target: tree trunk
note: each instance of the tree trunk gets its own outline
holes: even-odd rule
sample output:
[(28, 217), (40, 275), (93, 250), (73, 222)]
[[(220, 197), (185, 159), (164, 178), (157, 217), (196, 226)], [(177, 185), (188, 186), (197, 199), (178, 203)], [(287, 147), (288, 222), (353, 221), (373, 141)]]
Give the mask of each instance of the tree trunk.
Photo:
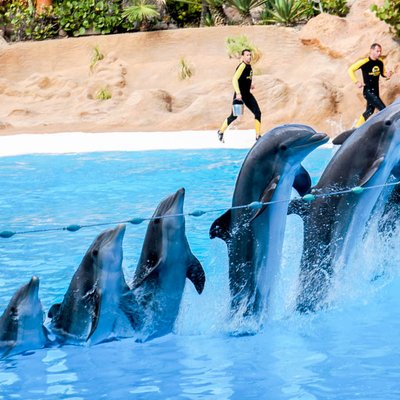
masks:
[(214, 22), (215, 26), (219, 26), (226, 25), (226, 18), (222, 5), (221, 6), (213, 5), (215, 6), (210, 5), (210, 7), (209, 7), (212, 18)]

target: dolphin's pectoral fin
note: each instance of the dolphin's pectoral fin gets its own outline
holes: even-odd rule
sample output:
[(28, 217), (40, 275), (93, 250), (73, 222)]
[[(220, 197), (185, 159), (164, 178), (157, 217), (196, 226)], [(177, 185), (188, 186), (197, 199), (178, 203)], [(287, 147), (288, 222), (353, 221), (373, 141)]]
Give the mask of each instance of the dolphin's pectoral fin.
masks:
[(86, 340), (88, 341), (95, 331), (97, 327), (99, 319), (100, 314), (101, 300), (101, 294), (100, 294), (98, 289), (96, 288), (93, 290), (84, 297), (88, 299), (89, 306), (88, 309), (90, 310), (89, 314), (91, 318), (91, 328), (88, 336)]
[(49, 318), (51, 318), (55, 317), (58, 313), (60, 309), (61, 305), (61, 303), (55, 303), (57, 304), (53, 304), (49, 310), (47, 315), (48, 315)]
[(354, 132), (357, 129), (355, 128), (343, 132), (337, 136), (335, 138), (332, 142), (334, 145), (340, 145), (344, 143)]
[(193, 255), (190, 261), (190, 264), (187, 269), (186, 277), (193, 283), (198, 293), (201, 294), (204, 288), (205, 282), (205, 273), (201, 264), (198, 259), (194, 256)]
[(145, 273), (140, 276), (136, 276), (133, 280), (131, 289), (133, 290), (137, 288), (142, 285), (144, 281), (152, 275), (162, 263), (162, 259), (158, 259), (157, 263), (153, 264), (154, 265), (148, 264), (144, 267), (142, 266), (138, 266), (137, 269), (145, 269)]
[(384, 157), (380, 157), (380, 158), (374, 161), (374, 162), (367, 171), (360, 181), (358, 185), (361, 186), (365, 185), (374, 175), (382, 163), (384, 159)]
[(210, 228), (209, 235), (211, 240), (212, 239), (217, 237), (225, 241), (227, 241), (232, 238), (231, 237), (230, 229), (231, 219), (231, 209), (229, 209), (222, 215), (214, 221)]
[[(267, 203), (271, 200), (276, 188), (280, 178), (280, 175), (277, 175), (269, 182), (261, 197), (259, 201), (263, 203)], [(267, 207), (267, 205), (263, 205), (260, 209), (258, 209), (254, 216), (249, 220), (249, 223), (253, 221), (263, 213)]]
[(303, 196), (309, 192), (311, 187), (311, 178), (307, 170), (301, 165), (297, 173), (296, 174), (294, 181), (293, 186), (299, 194), (301, 196)]

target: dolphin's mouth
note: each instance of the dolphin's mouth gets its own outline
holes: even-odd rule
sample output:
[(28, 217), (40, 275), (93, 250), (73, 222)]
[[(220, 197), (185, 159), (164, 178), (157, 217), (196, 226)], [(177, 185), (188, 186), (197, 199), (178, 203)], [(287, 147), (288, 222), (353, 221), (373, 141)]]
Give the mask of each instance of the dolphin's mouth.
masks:
[(167, 214), (175, 215), (176, 214), (182, 214), (183, 212), (183, 207), (185, 195), (185, 190), (184, 188), (180, 188), (170, 198), (166, 200), (165, 207), (162, 214), (166, 215)]
[(114, 240), (118, 241), (122, 241), (123, 238), (126, 230), (126, 225), (124, 224), (119, 224), (117, 227), (112, 230), (112, 234), (110, 236), (110, 240), (114, 241)]
[(329, 137), (327, 134), (323, 133), (315, 133), (308, 137), (300, 140), (295, 143), (294, 143), (293, 147), (297, 149), (303, 148), (311, 146), (318, 146), (328, 142), (329, 141)]
[(21, 292), (21, 298), (29, 299), (29, 301), (34, 301), (38, 298), (39, 284), (39, 278), (35, 276), (33, 276), (29, 282), (24, 286)]

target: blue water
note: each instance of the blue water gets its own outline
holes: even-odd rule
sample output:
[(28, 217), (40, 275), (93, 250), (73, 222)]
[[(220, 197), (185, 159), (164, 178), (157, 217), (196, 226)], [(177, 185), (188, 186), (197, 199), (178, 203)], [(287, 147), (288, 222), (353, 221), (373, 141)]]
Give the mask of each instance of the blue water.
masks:
[[(254, 336), (232, 338), (226, 317), (228, 310), (227, 249), (222, 241), (208, 239), (208, 228), (221, 213), (210, 212), (200, 217), (186, 217), (187, 236), (193, 252), (202, 263), (207, 275), (206, 289), (200, 297), (188, 280), (174, 333), (143, 344), (128, 339), (88, 347), (66, 346), (37, 350), (0, 361), (0, 399), (243, 399), (400, 399), (400, 280), (399, 233), (389, 237), (378, 236), (372, 223), (370, 232), (355, 250), (354, 262), (341, 271), (331, 292), (331, 308), (310, 316), (300, 316), (293, 311), (302, 241), (301, 221), (295, 215), (288, 218), (281, 272), (271, 310), (262, 332)], [(64, 227), (72, 224), (115, 223), (135, 217), (150, 217), (160, 200), (182, 187), (186, 188), (185, 211), (223, 209), (229, 207), (236, 177), (246, 154), (245, 150), (221, 150), (100, 153), (69, 155), (36, 155), (0, 158), (0, 230), (21, 231)], [(45, 309), (62, 299), (71, 278), (91, 242), (104, 227), (84, 228), (76, 232), (59, 231), (20, 235), (0, 240), (0, 310), (4, 309), (15, 290), (35, 275), (40, 277), (40, 296)], [(128, 226), (124, 241), (124, 269), (127, 281), (131, 279), (139, 257), (146, 228), (145, 224)], [(315, 183), (332, 154), (332, 149), (320, 149), (309, 156), (304, 163)]]

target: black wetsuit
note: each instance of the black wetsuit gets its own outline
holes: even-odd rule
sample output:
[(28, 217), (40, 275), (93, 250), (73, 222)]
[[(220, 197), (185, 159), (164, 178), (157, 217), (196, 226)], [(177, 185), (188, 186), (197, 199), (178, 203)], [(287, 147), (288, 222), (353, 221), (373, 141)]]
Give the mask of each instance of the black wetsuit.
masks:
[(375, 109), (381, 110), (386, 107), (379, 95), (379, 78), (381, 75), (385, 78), (385, 70), (383, 61), (381, 59), (373, 60), (369, 57), (358, 61), (349, 68), (350, 75), (355, 83), (357, 79), (354, 74), (355, 70), (361, 69), (364, 83), (363, 95), (367, 102), (366, 110), (363, 114), (364, 119), (367, 120), (373, 113)]
[[(246, 106), (254, 115), (256, 120), (261, 124), (261, 112), (257, 102), (255, 98), (251, 92), (252, 79), (253, 73), (251, 65), (243, 62), (238, 65), (233, 81), (237, 78), (237, 86), (236, 88), (235, 82), (233, 83), (236, 90), (238, 89), (238, 88), (242, 97), (242, 101)], [(237, 119), (237, 116), (233, 115), (233, 110), (229, 116), (228, 115), (227, 122), (228, 126), (235, 120)], [(237, 95), (236, 91), (235, 92), (233, 98), (234, 101)]]

